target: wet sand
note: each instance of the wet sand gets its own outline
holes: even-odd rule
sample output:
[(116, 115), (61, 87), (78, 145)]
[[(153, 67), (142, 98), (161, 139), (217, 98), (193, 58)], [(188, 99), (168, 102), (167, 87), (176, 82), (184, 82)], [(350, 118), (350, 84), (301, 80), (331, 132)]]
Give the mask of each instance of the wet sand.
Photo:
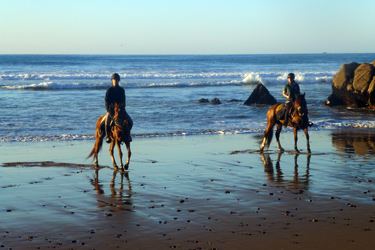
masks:
[[(0, 150), (0, 249), (211, 249), (375, 249), (375, 163), (374, 158), (375, 142), (373, 130), (350, 129), (336, 131), (310, 132), (312, 154), (294, 154), (293, 149), (293, 133), (281, 133), (281, 142), (286, 151), (280, 155), (273, 140), (269, 151), (258, 153), (261, 134), (195, 136), (154, 138), (134, 138), (132, 145), (133, 154), (128, 173), (123, 173), (112, 170), (107, 144), (99, 157), (100, 169), (95, 169), (91, 161), (85, 159), (93, 145), (92, 141), (15, 143), (0, 143)], [(306, 142), (303, 133), (299, 133), (299, 147), (302, 152), (306, 151)]]

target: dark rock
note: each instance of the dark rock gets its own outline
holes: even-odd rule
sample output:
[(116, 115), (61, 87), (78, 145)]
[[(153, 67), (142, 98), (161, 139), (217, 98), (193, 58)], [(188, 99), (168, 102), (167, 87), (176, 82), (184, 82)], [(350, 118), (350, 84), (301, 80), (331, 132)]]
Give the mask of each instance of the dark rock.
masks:
[(209, 103), (209, 100), (204, 98), (203, 98), (199, 100), (198, 103)]
[(337, 97), (333, 94), (331, 94), (323, 104), (325, 106), (338, 106), (345, 105), (345, 102)]
[(242, 100), (234, 99), (232, 99), (228, 101), (229, 103), (242, 102)]
[(252, 93), (249, 97), (245, 102), (244, 105), (261, 104), (265, 104), (272, 105), (276, 103), (277, 102), (275, 98), (271, 95), (266, 87), (262, 84), (258, 84), (255, 88)]
[(217, 105), (222, 104), (220, 100), (217, 98), (215, 98), (211, 100), (210, 103), (210, 104)]
[(327, 106), (334, 106), (343, 105), (353, 107), (364, 107), (375, 108), (375, 60), (372, 64), (366, 63), (359, 64), (354, 62), (342, 65), (342, 66), (339, 72), (337, 72), (333, 79), (332, 84), (332, 94), (328, 98), (323, 104)]

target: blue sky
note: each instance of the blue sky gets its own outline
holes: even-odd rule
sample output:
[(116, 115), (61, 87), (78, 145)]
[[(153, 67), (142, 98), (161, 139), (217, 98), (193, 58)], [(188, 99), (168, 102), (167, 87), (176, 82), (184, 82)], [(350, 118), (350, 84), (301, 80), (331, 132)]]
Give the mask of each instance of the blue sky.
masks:
[(103, 1), (95, 0), (52, 0), (2, 0), (0, 11), (0, 54), (263, 54), (286, 53), (374, 53), (375, 32), (373, 30), (375, 7), (375, 0), (310, 0), (157, 0), (134, 0), (130, 1), (110, 0)]

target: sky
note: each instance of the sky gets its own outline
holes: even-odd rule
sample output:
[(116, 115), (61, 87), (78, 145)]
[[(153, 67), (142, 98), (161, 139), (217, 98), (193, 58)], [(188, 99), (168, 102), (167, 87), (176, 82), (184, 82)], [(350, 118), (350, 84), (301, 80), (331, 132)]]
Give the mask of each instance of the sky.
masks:
[(0, 0), (0, 54), (268, 54), (301, 53), (375, 53), (375, 34), (373, 30), (375, 11), (375, 0), (369, 0), (205, 0), (64, 0)]

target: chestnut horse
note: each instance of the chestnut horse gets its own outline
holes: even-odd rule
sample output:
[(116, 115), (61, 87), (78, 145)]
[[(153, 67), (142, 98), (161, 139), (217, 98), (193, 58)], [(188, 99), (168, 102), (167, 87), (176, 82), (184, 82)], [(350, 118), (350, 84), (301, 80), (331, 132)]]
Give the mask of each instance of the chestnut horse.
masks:
[[(303, 129), (306, 137), (307, 143), (307, 152), (311, 153), (309, 141), (308, 127), (313, 125), (308, 120), (308, 112), (305, 98), (305, 94), (302, 95), (296, 94), (296, 99), (291, 108), (291, 118), (289, 118), (287, 126), (293, 127), (294, 132), (295, 150), (299, 153), (297, 146), (297, 130)], [(280, 144), (279, 138), (282, 127), (284, 121), (284, 117), (278, 118), (277, 113), (284, 104), (285, 107), (285, 104), (277, 103), (270, 108), (267, 113), (267, 125), (264, 135), (260, 151), (263, 151), (264, 147), (269, 147), (272, 140), (273, 134), (273, 128), (276, 123), (277, 129), (275, 134), (276, 136), (277, 144), (279, 151), (284, 151)]]
[[(124, 169), (122, 158), (121, 143), (124, 142), (127, 148), (127, 161), (125, 165), (125, 170), (127, 170), (129, 166), (130, 156), (131, 158), (130, 143), (131, 139), (130, 135), (131, 125), (126, 118), (126, 113), (124, 105), (119, 104), (115, 103), (114, 106), (114, 116), (113, 116), (110, 136), (111, 142), (109, 150), (114, 167), (117, 171), (118, 167), (114, 158), (113, 153), (115, 144), (118, 148), (120, 160), (121, 168), (123, 171)], [(95, 161), (95, 164), (98, 168), (98, 154), (102, 147), (104, 136), (105, 138), (105, 133), (102, 127), (100, 126), (104, 126), (105, 115), (102, 115), (97, 121), (95, 134), (96, 140), (95, 144), (91, 152), (87, 158), (93, 157)]]

